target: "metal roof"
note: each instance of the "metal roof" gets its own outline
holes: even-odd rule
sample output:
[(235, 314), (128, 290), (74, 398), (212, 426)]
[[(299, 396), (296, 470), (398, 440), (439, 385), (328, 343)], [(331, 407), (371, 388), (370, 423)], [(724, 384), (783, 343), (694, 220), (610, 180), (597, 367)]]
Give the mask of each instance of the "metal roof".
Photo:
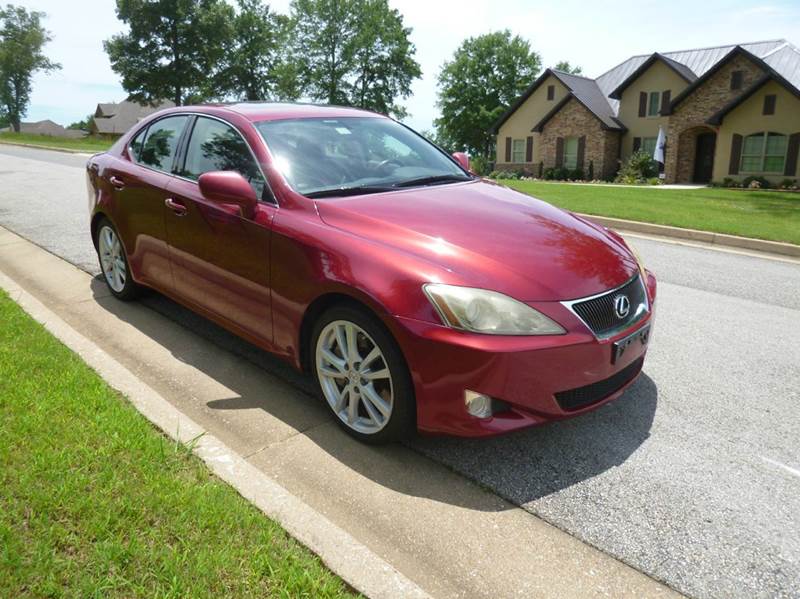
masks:
[[(738, 46), (762, 59), (794, 85), (800, 88), (800, 51), (783, 39), (772, 40), (666, 52), (659, 52), (661, 56), (685, 67), (697, 78), (701, 77), (732, 50)], [(630, 58), (601, 75), (595, 80), (600, 88), (607, 96), (618, 87), (645, 62), (653, 55), (638, 55)], [(619, 101), (609, 98), (609, 102), (616, 114), (618, 110)]]
[(585, 77), (566, 73), (553, 69), (552, 74), (571, 90), (573, 95), (609, 129), (624, 129), (615, 118), (616, 112), (609, 102), (609, 98), (601, 90), (596, 81)]

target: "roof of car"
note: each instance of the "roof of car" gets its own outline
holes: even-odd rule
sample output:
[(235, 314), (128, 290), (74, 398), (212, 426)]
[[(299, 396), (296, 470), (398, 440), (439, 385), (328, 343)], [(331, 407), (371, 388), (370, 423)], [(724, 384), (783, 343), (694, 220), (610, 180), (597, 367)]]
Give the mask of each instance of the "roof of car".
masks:
[(331, 105), (300, 103), (241, 102), (220, 105), (216, 105), (238, 113), (253, 121), (278, 120), (297, 118), (322, 118), (326, 117), (333, 118), (350, 117), (383, 116), (372, 111), (349, 107)]

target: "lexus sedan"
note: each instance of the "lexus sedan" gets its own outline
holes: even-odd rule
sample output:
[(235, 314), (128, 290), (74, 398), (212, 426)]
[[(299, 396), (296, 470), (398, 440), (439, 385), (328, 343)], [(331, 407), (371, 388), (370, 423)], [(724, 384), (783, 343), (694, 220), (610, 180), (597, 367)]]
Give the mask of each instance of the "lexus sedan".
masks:
[(419, 432), (483, 437), (585, 413), (620, 395), (640, 374), (653, 321), (657, 281), (618, 234), (546, 203), (471, 174), (466, 154), (450, 155), (400, 123), (372, 112), (332, 106), (245, 103), (168, 109), (144, 119), (106, 152), (92, 157), (87, 166), (92, 235), (106, 283), (114, 297), (130, 301), (144, 288), (155, 289), (313, 376), (321, 396), (345, 431), (365, 442), (388, 442)]

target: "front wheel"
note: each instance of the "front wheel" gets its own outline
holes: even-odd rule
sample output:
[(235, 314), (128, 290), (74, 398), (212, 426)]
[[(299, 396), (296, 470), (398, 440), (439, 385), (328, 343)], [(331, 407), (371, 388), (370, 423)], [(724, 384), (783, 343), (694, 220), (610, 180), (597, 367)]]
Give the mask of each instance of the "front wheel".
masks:
[(400, 440), (413, 434), (416, 428), (416, 414), (413, 388), (406, 364), (395, 341), (379, 320), (359, 309), (348, 306), (339, 306), (326, 311), (316, 324), (312, 338), (313, 358), (313, 372), (321, 394), (343, 428), (354, 437), (367, 443), (385, 443)]
[(135, 283), (131, 277), (126, 254), (118, 234), (111, 222), (105, 218), (98, 224), (96, 236), (96, 246), (100, 265), (106, 284), (113, 295), (119, 299), (127, 301), (133, 299), (139, 295), (141, 290), (140, 286)]

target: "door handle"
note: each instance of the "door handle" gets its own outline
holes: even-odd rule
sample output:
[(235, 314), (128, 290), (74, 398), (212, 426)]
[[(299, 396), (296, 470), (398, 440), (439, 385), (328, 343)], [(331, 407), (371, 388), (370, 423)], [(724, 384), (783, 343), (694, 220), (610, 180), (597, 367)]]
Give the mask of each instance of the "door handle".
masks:
[(109, 177), (109, 181), (114, 188), (121, 191), (125, 186), (125, 182), (121, 179), (120, 178), (113, 175)]
[(172, 198), (166, 198), (165, 203), (166, 207), (173, 211), (177, 216), (182, 216), (186, 214), (187, 210), (186, 206)]

